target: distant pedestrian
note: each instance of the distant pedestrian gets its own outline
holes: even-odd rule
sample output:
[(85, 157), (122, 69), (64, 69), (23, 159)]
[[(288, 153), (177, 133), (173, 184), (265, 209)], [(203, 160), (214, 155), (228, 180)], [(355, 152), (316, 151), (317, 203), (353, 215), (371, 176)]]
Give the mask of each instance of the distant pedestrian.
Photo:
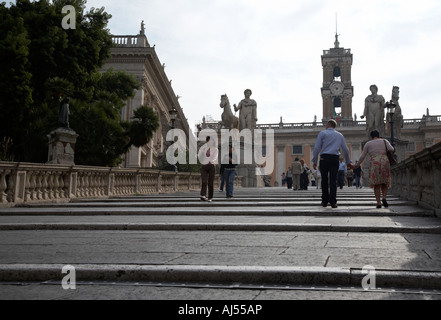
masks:
[(291, 170), (292, 169), (288, 169), (286, 175), (286, 179), (287, 187), (288, 189), (292, 189), (293, 187), (293, 176)]
[(321, 173), (322, 183), (322, 206), (326, 208), (329, 202), (333, 208), (337, 208), (337, 175), (339, 167), (340, 149), (342, 149), (347, 163), (351, 163), (350, 160), (349, 151), (344, 136), (336, 130), (337, 124), (335, 120), (332, 119), (327, 122), (326, 129), (318, 135), (313, 154), (313, 168), (317, 170), (318, 157), (320, 153), (320, 161), (319, 165)]
[(295, 158), (295, 159), (292, 163), (291, 168), (293, 176), (293, 190), (300, 190), (301, 188), (300, 180), (300, 176), (302, 172), (302, 165), (299, 160), (299, 158)]
[(282, 178), (282, 186), (285, 186), (286, 182), (286, 175), (284, 171), (281, 176)]
[(369, 156), (370, 164), (368, 183), (369, 187), (374, 189), (374, 191), (377, 203), (377, 208), (385, 207), (389, 207), (387, 200), (387, 192), (391, 185), (391, 176), (390, 163), (386, 154), (386, 150), (394, 151), (393, 147), (386, 139), (381, 139), (379, 131), (375, 130), (370, 133), (372, 140), (366, 143), (357, 164), (352, 168), (356, 169), (361, 165), (367, 156)]
[(300, 190), (307, 190), (308, 188), (309, 182), (309, 178), (310, 170), (305, 164), (303, 159), (301, 160), (300, 161), (301, 165), (300, 184)]
[(358, 164), (359, 163), (358, 160), (355, 163), (354, 168), (356, 169), (353, 169), (355, 182), (356, 189), (362, 188), (361, 183), (362, 169)]
[(348, 187), (352, 187), (354, 183), (353, 170), (348, 170), (347, 173), (347, 177)]
[(233, 152), (233, 148), (232, 145), (229, 145), (229, 152), (222, 160), (222, 164), (224, 165), (224, 169), (223, 173), (226, 189), (226, 196), (228, 199), (233, 198), (234, 185), (234, 181), (236, 176), (236, 168), (238, 161), (237, 155)]
[[(200, 196), (202, 201), (207, 201), (212, 202), (214, 194), (214, 189), (215, 167), (218, 155), (218, 149), (214, 145), (213, 139), (212, 141), (210, 137), (206, 137), (206, 144), (201, 148), (199, 152), (198, 157), (202, 165), (201, 172), (201, 176), (202, 184)], [(208, 199), (207, 196), (207, 187), (208, 189)]]
[(345, 185), (345, 179), (347, 171), (347, 167), (345, 162), (343, 162), (343, 158), (340, 158), (340, 160), (338, 174), (337, 181), (338, 179), (338, 185), (342, 190)]

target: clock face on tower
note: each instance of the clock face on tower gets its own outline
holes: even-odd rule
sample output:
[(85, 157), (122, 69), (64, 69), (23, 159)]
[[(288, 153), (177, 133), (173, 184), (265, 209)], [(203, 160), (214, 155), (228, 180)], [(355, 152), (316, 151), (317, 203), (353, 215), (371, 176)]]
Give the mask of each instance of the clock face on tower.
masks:
[(329, 88), (331, 92), (332, 95), (337, 96), (342, 95), (344, 91), (344, 85), (343, 83), (338, 81), (335, 81), (331, 83)]

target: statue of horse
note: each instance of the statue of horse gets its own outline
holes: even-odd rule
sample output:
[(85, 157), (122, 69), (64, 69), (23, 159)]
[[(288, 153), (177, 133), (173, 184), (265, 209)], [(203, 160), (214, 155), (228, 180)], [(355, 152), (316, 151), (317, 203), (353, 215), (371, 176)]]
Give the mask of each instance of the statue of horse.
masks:
[(228, 96), (226, 94), (221, 96), (221, 100), (220, 107), (224, 109), (223, 113), (222, 114), (222, 119), (221, 123), (222, 127), (229, 129), (239, 129), (239, 120), (232, 112), (231, 107)]

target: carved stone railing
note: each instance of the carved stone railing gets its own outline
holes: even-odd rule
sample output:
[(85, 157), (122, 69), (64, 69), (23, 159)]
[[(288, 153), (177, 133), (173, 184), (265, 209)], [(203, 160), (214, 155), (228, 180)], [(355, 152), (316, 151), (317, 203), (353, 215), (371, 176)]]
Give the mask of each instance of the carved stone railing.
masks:
[(404, 199), (415, 201), (420, 205), (434, 210), (437, 215), (441, 217), (441, 143), (439, 143), (414, 155), (402, 162), (392, 168), (392, 193)]
[[(201, 185), (201, 178), (200, 173), (178, 173), (167, 171), (161, 171), (153, 169), (127, 169), (96, 167), (51, 165), (23, 163), (0, 162), (0, 206), (13, 206), (19, 204), (46, 202), (67, 202), (73, 199), (104, 198), (115, 196), (128, 196), (146, 194), (152, 194), (199, 190)], [(239, 176), (235, 181), (235, 187), (241, 187), (242, 180)], [(220, 177), (215, 178), (215, 188), (219, 188)]]

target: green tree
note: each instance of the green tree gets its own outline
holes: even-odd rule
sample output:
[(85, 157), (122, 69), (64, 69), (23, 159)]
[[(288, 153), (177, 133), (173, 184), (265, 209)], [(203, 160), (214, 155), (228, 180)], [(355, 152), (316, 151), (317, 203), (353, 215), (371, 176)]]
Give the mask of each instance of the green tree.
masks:
[(0, 52), (2, 57), (0, 60), (0, 83), (1, 87), (0, 106), (0, 140), (14, 138), (20, 135), (20, 130), (24, 129), (22, 125), (28, 115), (31, 111), (32, 97), (31, 79), (32, 75), (29, 71), (29, 49), (30, 41), (24, 23), (24, 19), (20, 17), (14, 17), (4, 3), (0, 3)]
[(148, 143), (152, 138), (154, 133), (159, 127), (159, 120), (157, 116), (154, 112), (152, 108), (146, 106), (142, 106), (134, 111), (133, 121), (129, 125), (127, 129), (128, 135), (130, 139), (129, 145), (133, 145), (137, 147), (140, 147)]
[[(110, 16), (103, 7), (85, 12), (85, 0), (42, 0), (38, 1), (18, 0), (7, 9), (5, 3), (0, 3), (0, 52), (5, 59), (1, 59), (0, 87), (2, 94), (0, 101), (0, 139), (9, 138), (15, 143), (8, 145), (8, 153), (13, 154), (18, 161), (47, 162), (48, 139), (47, 135), (58, 126), (58, 114), (60, 97), (67, 95), (70, 99), (70, 125), (79, 135), (76, 147), (76, 163), (85, 165), (112, 166), (120, 162), (120, 156), (125, 153), (132, 144), (139, 145), (148, 142), (157, 128), (157, 119), (154, 114), (142, 106), (137, 112), (133, 124), (121, 121), (121, 110), (128, 99), (132, 97), (139, 84), (132, 76), (111, 70), (103, 74), (99, 71), (110, 55), (112, 44), (111, 35), (107, 27)], [(65, 17), (61, 9), (67, 4), (75, 7), (76, 29), (63, 29), (62, 22)]]
[[(24, 68), (18, 72), (9, 65), (4, 68), (6, 75), (15, 74), (15, 84), (10, 83), (11, 79), (0, 78), (0, 85), (2, 92), (6, 91), (9, 97), (20, 97), (7, 101), (2, 99), (1, 104), (2, 114), (0, 121), (3, 136), (11, 136), (14, 141), (13, 152), (19, 161), (47, 162), (47, 134), (57, 126), (58, 106), (58, 96), (61, 92), (54, 92), (52, 85), (55, 79), (62, 79), (72, 89), (71, 98), (85, 102), (93, 98), (97, 76), (100, 68), (109, 56), (112, 44), (110, 32), (106, 27), (111, 16), (102, 9), (92, 9), (88, 12), (84, 12), (86, 0), (42, 0), (38, 1), (18, 0), (8, 8), (3, 2), (0, 9), (2, 16), (0, 46), (2, 54), (15, 49), (21, 52), (15, 56), (16, 64)], [(76, 29), (63, 30), (62, 25), (63, 15), (62, 8), (66, 5), (73, 5), (76, 9)], [(14, 37), (17, 45), (10, 45)], [(15, 117), (16, 121), (10, 121), (10, 117)], [(10, 21), (16, 21), (13, 26)]]
[(121, 121), (121, 110), (124, 106), (124, 101), (134, 96), (134, 90), (139, 88), (139, 84), (132, 75), (128, 75), (123, 72), (115, 72), (112, 68), (96, 79), (94, 95), (92, 99), (86, 102), (79, 100), (75, 100), (71, 102), (73, 112), (71, 116), (71, 125), (79, 135), (76, 147), (76, 163), (84, 165), (107, 166), (114, 166), (119, 164), (121, 160), (120, 155), (124, 154), (131, 146), (128, 131), (132, 123)]

